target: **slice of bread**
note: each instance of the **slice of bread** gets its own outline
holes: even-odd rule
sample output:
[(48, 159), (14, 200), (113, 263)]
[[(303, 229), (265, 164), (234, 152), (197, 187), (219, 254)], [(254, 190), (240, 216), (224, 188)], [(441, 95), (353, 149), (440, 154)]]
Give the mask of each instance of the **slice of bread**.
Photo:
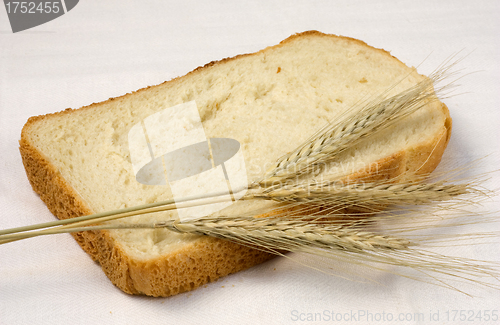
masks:
[[(397, 93), (426, 78), (382, 50), (373, 48), (358, 40), (311, 31), (291, 36), (279, 44), (254, 53), (210, 63), (176, 79), (83, 108), (30, 118), (22, 130), (20, 150), (30, 183), (53, 214), (62, 219), (169, 199), (172, 195), (168, 186), (143, 185), (136, 181), (128, 146), (128, 131), (153, 113), (195, 99), (207, 138), (231, 138), (240, 141), (249, 181), (255, 180), (265, 172), (268, 165), (306, 140), (317, 130), (362, 99), (381, 93), (392, 87), (391, 93)], [(167, 296), (191, 290), (225, 275), (242, 270), (269, 259), (272, 255), (220, 239), (175, 233), (162, 229), (152, 230), (119, 230), (82, 232), (73, 235), (84, 250), (97, 261), (114, 284), (127, 293), (157, 296)], [(345, 173), (362, 177), (382, 171), (393, 176), (406, 171), (430, 172), (436, 167), (447, 144), (451, 130), (451, 120), (446, 106), (436, 100), (389, 129), (370, 137), (337, 157), (333, 163)], [(142, 218), (157, 220), (176, 214), (172, 212), (143, 217), (135, 217), (119, 222), (134, 222)], [(236, 202), (241, 212), (248, 208), (245, 202)]]

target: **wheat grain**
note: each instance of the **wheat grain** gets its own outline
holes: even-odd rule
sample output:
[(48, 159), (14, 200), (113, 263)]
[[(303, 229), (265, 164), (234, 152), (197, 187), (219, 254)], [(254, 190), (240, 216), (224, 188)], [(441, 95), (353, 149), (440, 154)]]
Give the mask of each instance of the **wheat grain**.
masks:
[(274, 250), (299, 251), (304, 247), (335, 250), (336, 249), (354, 251), (384, 249), (406, 249), (410, 244), (409, 240), (346, 228), (341, 225), (331, 225), (299, 220), (283, 218), (270, 218), (238, 217), (206, 217), (181, 223), (174, 221), (166, 222), (157, 226), (163, 226), (168, 229), (183, 233), (191, 233), (229, 239), (242, 244), (256, 245), (263, 249)]

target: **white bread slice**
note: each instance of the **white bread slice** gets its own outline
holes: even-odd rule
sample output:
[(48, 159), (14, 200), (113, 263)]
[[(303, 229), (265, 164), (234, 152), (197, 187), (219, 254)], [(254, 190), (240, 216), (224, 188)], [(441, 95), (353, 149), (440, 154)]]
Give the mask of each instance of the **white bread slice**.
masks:
[[(153, 113), (195, 99), (207, 137), (224, 137), (236, 139), (241, 143), (249, 180), (254, 180), (264, 173), (267, 165), (299, 145), (320, 128), (363, 98), (380, 93), (395, 85), (392, 94), (401, 91), (426, 78), (382, 50), (373, 48), (358, 40), (310, 31), (292, 36), (277, 45), (255, 53), (210, 63), (183, 76), (164, 83), (79, 109), (30, 118), (22, 130), (20, 150), (30, 183), (53, 214), (62, 219), (169, 199), (171, 195), (168, 187), (142, 185), (136, 181), (129, 156), (127, 134), (131, 127)], [(269, 259), (273, 255), (219, 239), (180, 234), (159, 230), (129, 230), (93, 231), (74, 234), (75, 240), (97, 261), (114, 284), (127, 293), (157, 296), (167, 296), (191, 290), (225, 275), (239, 271)], [(335, 164), (354, 177), (378, 176), (390, 177), (408, 171), (430, 172), (436, 167), (447, 144), (451, 130), (451, 121), (446, 105), (435, 101), (391, 128), (373, 136), (336, 158)], [(158, 214), (147, 218), (159, 220), (166, 215)], [(237, 201), (237, 207), (243, 211), (248, 207)], [(135, 217), (123, 222), (135, 222)]]

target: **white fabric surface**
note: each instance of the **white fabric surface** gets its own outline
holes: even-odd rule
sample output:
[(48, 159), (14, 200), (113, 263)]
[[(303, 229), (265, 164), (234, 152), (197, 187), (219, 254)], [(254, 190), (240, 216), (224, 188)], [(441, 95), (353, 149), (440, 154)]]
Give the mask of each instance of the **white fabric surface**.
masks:
[[(500, 78), (500, 3), (496, 1), (257, 1), (252, 2), (222, 1), (205, 2), (193, 1), (82, 1), (66, 15), (35, 28), (12, 34), (4, 8), (0, 9), (0, 207), (0, 229), (49, 221), (55, 219), (32, 190), (25, 175), (18, 149), (18, 141), (22, 127), (29, 117), (86, 105), (176, 77), (210, 61), (258, 50), (277, 43), (291, 34), (311, 29), (358, 38), (373, 46), (385, 49), (408, 65), (421, 65), (418, 71), (428, 74), (453, 53), (465, 58), (456, 67), (463, 70), (456, 96), (443, 100), (450, 108), (454, 123), (452, 138), (440, 169), (457, 167), (482, 157), (470, 174), (496, 170), (499, 166)], [(383, 273), (374, 273), (379, 284), (355, 282), (322, 273), (285, 258), (278, 258), (249, 270), (232, 275), (194, 291), (168, 298), (129, 296), (113, 286), (100, 269), (77, 245), (68, 234), (27, 240), (0, 246), (0, 324), (210, 324), (307, 323), (307, 317), (316, 317), (317, 323), (340, 322), (328, 319), (328, 315), (340, 313), (346, 324), (466, 324), (497, 324), (493, 321), (452, 321), (453, 310), (479, 311), (500, 309), (500, 292), (465, 284), (461, 287), (475, 296), (471, 297), (452, 290)], [(446, 254), (500, 261), (500, 245), (496, 243), (478, 246), (452, 247), (443, 250)], [(500, 176), (497, 171), (482, 185), (491, 189), (500, 187)], [(498, 198), (484, 203), (484, 210), (500, 210), (500, 204)], [(499, 230), (498, 224), (472, 228), (477, 231)], [(394, 320), (401, 314), (408, 320), (403, 322)], [(307, 257), (297, 256), (298, 261), (307, 262)], [(373, 321), (366, 320), (371, 312)]]

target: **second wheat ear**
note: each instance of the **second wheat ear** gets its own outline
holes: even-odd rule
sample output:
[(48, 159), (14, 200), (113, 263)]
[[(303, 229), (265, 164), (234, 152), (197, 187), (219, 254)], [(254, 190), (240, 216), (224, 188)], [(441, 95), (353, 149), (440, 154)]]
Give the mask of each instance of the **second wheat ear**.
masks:
[[(302, 252), (339, 259), (351, 259), (357, 263), (369, 263), (373, 262), (406, 267), (422, 272), (434, 272), (484, 284), (476, 279), (485, 276), (495, 278), (499, 276), (498, 265), (431, 254), (417, 249), (420, 241), (413, 241), (406, 238), (362, 229), (378, 219), (391, 220), (395, 215), (381, 210), (389, 205), (420, 205), (451, 200), (452, 204), (460, 203), (463, 195), (481, 196), (482, 192), (467, 184), (452, 184), (445, 182), (426, 183), (422, 177), (404, 177), (405, 183), (393, 184), (397, 179), (345, 184), (342, 180), (343, 174), (332, 179), (320, 180), (307, 176), (321, 164), (329, 162), (333, 157), (377, 132), (388, 128), (437, 98), (432, 84), (442, 78), (445, 69), (415, 86), (389, 98), (380, 96), (357, 111), (345, 114), (332, 124), (328, 125), (291, 153), (279, 159), (261, 179), (248, 185), (249, 190), (242, 200), (267, 200), (275, 203), (267, 208), (241, 215), (209, 216), (181, 223), (175, 220), (167, 220), (155, 223), (122, 224), (111, 221), (131, 216), (207, 204), (231, 199), (215, 193), (197, 197), (165, 201), (143, 206), (43, 224), (0, 231), (0, 244), (31, 237), (58, 233), (108, 229), (166, 228), (172, 231), (224, 238), (235, 242), (278, 254), (284, 251)], [(345, 212), (346, 208), (364, 211), (360, 213)], [(416, 209), (406, 213), (414, 218), (418, 213)], [(263, 218), (254, 218), (258, 215), (269, 215)]]

